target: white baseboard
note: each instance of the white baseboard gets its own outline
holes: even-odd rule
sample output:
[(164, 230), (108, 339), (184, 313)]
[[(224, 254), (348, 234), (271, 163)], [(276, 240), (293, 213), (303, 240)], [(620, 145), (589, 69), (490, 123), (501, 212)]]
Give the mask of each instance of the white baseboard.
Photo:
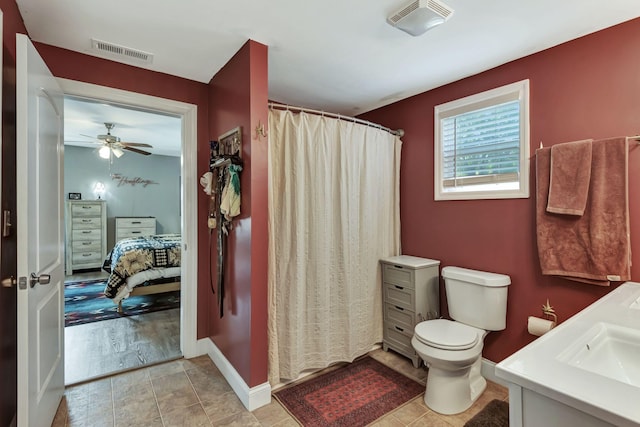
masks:
[(481, 370), (481, 375), (486, 379), (493, 382), (501, 385), (508, 388), (508, 383), (504, 379), (500, 378), (495, 375), (495, 369), (496, 363), (482, 357)]
[(226, 358), (213, 342), (210, 338), (201, 339), (197, 342), (199, 353), (208, 355), (227, 381), (243, 404), (250, 412), (271, 402), (271, 387), (268, 381), (257, 386), (250, 388), (233, 366)]

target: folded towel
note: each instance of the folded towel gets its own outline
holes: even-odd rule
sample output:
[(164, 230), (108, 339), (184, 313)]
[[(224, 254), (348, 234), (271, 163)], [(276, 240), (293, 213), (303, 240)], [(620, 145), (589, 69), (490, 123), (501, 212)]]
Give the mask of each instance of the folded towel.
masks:
[(551, 147), (551, 157), (549, 193), (546, 211), (554, 213), (572, 215), (583, 215), (587, 200), (591, 172), (592, 150), (592, 139), (587, 140), (558, 144)]
[(586, 205), (583, 216), (561, 215), (547, 212), (551, 155), (551, 148), (544, 148), (536, 151), (536, 218), (538, 251), (542, 274), (559, 276), (572, 280), (604, 286), (608, 286), (611, 281), (621, 281), (630, 280), (631, 252), (630, 243), (628, 207), (628, 147), (626, 137), (592, 141), (591, 177)]

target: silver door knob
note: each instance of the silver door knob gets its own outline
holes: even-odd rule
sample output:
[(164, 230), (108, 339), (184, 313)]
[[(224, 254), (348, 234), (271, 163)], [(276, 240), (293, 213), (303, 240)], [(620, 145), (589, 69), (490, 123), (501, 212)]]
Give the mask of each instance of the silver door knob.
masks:
[(34, 273), (31, 273), (30, 284), (31, 287), (33, 287), (38, 283), (42, 285), (45, 285), (50, 283), (50, 278), (52, 277), (48, 274), (43, 274), (38, 276)]

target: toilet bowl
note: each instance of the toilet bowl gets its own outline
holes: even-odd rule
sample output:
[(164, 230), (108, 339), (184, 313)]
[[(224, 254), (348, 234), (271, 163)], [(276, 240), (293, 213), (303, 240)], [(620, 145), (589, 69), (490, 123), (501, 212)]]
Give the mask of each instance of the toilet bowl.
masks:
[(428, 367), (427, 385), (424, 400), (426, 405), (435, 412), (448, 415), (463, 412), (474, 403), (486, 388), (486, 381), (481, 374), (481, 363), (484, 338), (489, 331), (506, 329), (506, 307), (507, 287), (510, 283), (510, 276), (455, 267), (446, 267), (442, 270), (450, 316), (454, 320), (442, 319), (429, 320), (416, 324), (411, 342), (413, 347)]
[(448, 415), (462, 412), (470, 407), (486, 387), (486, 381), (480, 374), (483, 341), (487, 331), (444, 319), (437, 319), (417, 324), (411, 344), (428, 368), (428, 382), (424, 398), (425, 404), (431, 409), (439, 413)]

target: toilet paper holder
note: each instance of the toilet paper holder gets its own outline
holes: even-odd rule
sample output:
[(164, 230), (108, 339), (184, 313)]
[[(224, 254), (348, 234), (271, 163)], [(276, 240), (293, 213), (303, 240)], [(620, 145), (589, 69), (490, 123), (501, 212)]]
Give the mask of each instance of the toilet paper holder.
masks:
[(542, 306), (542, 311), (544, 316), (545, 315), (550, 321), (552, 317), (553, 323), (557, 323), (557, 317), (553, 308), (550, 304), (548, 299), (547, 298), (546, 304)]
[(527, 329), (529, 333), (536, 336), (540, 336), (548, 332), (556, 326), (557, 322), (557, 317), (553, 308), (549, 303), (548, 298), (546, 304), (542, 306), (542, 310), (544, 318), (538, 318), (533, 316), (529, 316), (527, 324)]

